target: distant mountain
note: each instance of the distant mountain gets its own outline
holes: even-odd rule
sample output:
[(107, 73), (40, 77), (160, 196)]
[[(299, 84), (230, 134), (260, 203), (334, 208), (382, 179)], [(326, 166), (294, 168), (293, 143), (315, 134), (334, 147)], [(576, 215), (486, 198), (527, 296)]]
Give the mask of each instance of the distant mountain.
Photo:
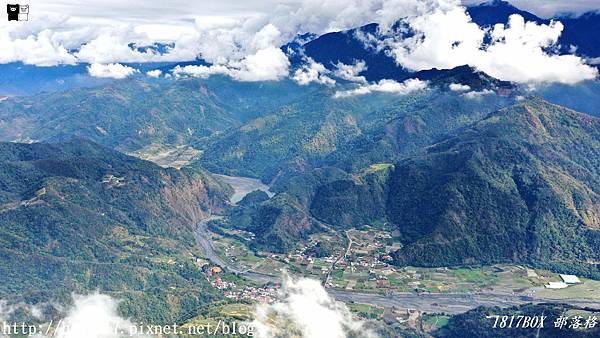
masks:
[[(429, 90), (408, 95), (378, 94), (346, 98), (335, 98), (333, 90), (329, 89), (314, 93), (263, 116), (249, 121), (213, 138), (198, 163), (212, 171), (245, 176), (259, 177), (268, 182), (288, 171), (303, 170), (326, 165), (339, 167), (350, 172), (358, 171), (373, 163), (393, 161), (429, 144), (449, 131), (476, 121), (492, 111), (513, 102), (514, 98), (496, 95), (485, 95), (472, 99), (456, 93), (434, 87)], [(443, 81), (452, 81), (461, 79), (450, 74)]]
[[(48, 67), (40, 67), (33, 65), (24, 64), (21, 62), (11, 62), (13, 63), (0, 64), (0, 73), (2, 76), (0, 79), (0, 96), (26, 96), (38, 94), (44, 92), (59, 92), (77, 88), (93, 87), (108, 84), (112, 82), (121, 81), (110, 78), (100, 78), (89, 75), (87, 67), (90, 65), (86, 63), (81, 63), (74, 65), (60, 65)], [(147, 78), (145, 72), (156, 69), (160, 70), (165, 74), (178, 65), (180, 66), (206, 64), (197, 59), (196, 61), (182, 62), (175, 63), (169, 62), (124, 63), (124, 65), (137, 69), (141, 72), (131, 76), (138, 79), (143, 79)]]
[(378, 28), (378, 24), (370, 24), (361, 27), (352, 29), (345, 31), (328, 33), (310, 41), (302, 46), (303, 54), (322, 64), (327, 68), (331, 70), (335, 70), (335, 66), (339, 63), (351, 65), (360, 60), (365, 61), (368, 68), (362, 73), (368, 80), (373, 81), (386, 78), (391, 79), (404, 79), (408, 78), (411, 72), (400, 67), (396, 64), (394, 59), (382, 52), (366, 47), (365, 43), (358, 38), (358, 35), (367, 34), (376, 34)]
[(481, 92), (482, 91), (490, 90), (503, 93), (503, 95), (510, 95), (516, 86), (508, 81), (502, 81), (490, 76), (483, 72), (479, 71), (468, 65), (464, 65), (449, 69), (438, 69), (422, 70), (411, 75), (411, 77), (430, 82), (431, 84), (447, 90), (453, 84), (459, 84), (464, 86), (468, 86), (468, 90)]
[(32, 65), (26, 65), (19, 62), (14, 63), (0, 64), (0, 73), (2, 76), (0, 79), (0, 95), (6, 96), (31, 95), (43, 92), (48, 92), (63, 91), (78, 87), (90, 87), (105, 84), (113, 81), (112, 79), (100, 78), (95, 78), (88, 75), (85, 64), (73, 65), (64, 65), (52, 67), (39, 67)]
[(68, 140), (74, 136), (87, 138), (104, 145), (126, 152), (149, 153), (152, 149), (173, 148), (181, 146), (199, 148), (212, 135), (256, 117), (291, 101), (312, 90), (310, 86), (298, 90), (299, 86), (289, 80), (277, 82), (256, 83), (238, 82), (225, 77), (216, 76), (205, 80), (192, 78), (175, 80), (158, 79), (151, 81), (132, 79), (123, 80), (92, 88), (76, 88), (62, 92), (47, 93), (21, 97), (11, 97), (0, 102), (0, 140), (23, 142)]
[(565, 27), (559, 40), (564, 50), (568, 50), (574, 45), (577, 49), (577, 54), (593, 58), (597, 58), (600, 57), (600, 45), (597, 38), (595, 36), (595, 32), (600, 32), (600, 12), (590, 12), (577, 17), (571, 16), (563, 16), (556, 19), (560, 20), (563, 23)]
[(533, 21), (542, 24), (548, 24), (550, 20), (541, 18), (529, 12), (521, 10), (511, 4), (507, 1), (499, 0), (492, 0), (490, 1), (482, 1), (480, 4), (467, 7), (467, 11), (473, 21), (480, 26), (491, 26), (500, 23), (504, 24), (508, 22), (509, 17), (514, 14), (520, 15), (527, 21)]
[[(333, 71), (338, 63), (351, 64), (358, 60), (364, 60), (369, 68), (362, 73), (369, 81), (375, 81), (385, 78), (395, 79), (400, 81), (414, 76), (412, 72), (405, 69), (395, 63), (394, 59), (385, 54), (385, 50), (377, 50), (370, 48), (360, 38), (369, 35), (378, 36), (378, 24), (373, 23), (341, 32), (332, 32), (310, 40), (301, 46), (295, 46), (295, 55), (299, 55), (301, 49), (306, 56), (322, 64)], [(600, 30), (600, 13), (588, 13), (581, 16), (561, 16), (552, 19), (559, 20), (563, 23), (565, 27), (558, 42), (562, 53), (571, 53), (571, 46), (577, 46), (577, 54), (592, 58), (600, 57), (600, 47), (593, 33)], [(467, 12), (478, 25), (485, 27), (500, 23), (506, 24), (510, 15), (517, 14), (523, 16), (525, 20), (539, 23), (548, 24), (551, 19), (542, 19), (531, 13), (519, 9), (506, 1), (494, 0), (467, 7)], [(291, 60), (299, 64), (301, 59), (297, 57)]]
[(30, 144), (0, 143), (0, 276), (0, 298), (17, 301), (21, 300), (68, 301), (72, 292), (80, 294), (98, 290), (125, 300), (120, 307), (125, 314), (139, 319), (165, 321), (175, 320), (218, 298), (207, 283), (204, 275), (195, 264), (194, 256), (201, 255), (195, 244), (192, 230), (195, 223), (209, 215), (211, 211), (218, 212), (225, 206), (228, 190), (202, 171), (163, 169), (151, 163), (130, 157), (82, 139), (65, 143), (49, 144)]

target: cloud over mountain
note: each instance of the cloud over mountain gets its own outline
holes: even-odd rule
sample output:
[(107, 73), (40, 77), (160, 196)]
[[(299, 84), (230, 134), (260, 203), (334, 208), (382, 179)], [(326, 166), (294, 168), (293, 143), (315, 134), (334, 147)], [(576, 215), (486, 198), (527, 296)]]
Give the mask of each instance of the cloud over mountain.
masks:
[[(543, 25), (525, 21), (518, 16), (513, 16), (507, 24), (485, 29), (472, 22), (459, 0), (324, 0), (306, 0), (302, 1), (280, 1), (271, 6), (248, 3), (235, 10), (231, 9), (227, 1), (221, 7), (214, 5), (204, 8), (192, 5), (186, 12), (179, 9), (170, 13), (161, 13), (161, 5), (139, 6), (126, 15), (119, 12), (116, 4), (93, 3), (85, 11), (67, 3), (36, 9), (36, 19), (26, 23), (0, 23), (0, 41), (3, 47), (0, 53), (0, 63), (20, 62), (41, 66), (82, 63), (99, 64), (106, 70), (115, 68), (114, 64), (141, 62), (177, 61), (192, 61), (200, 58), (213, 65), (208, 69), (187, 69), (196, 75), (225, 74), (241, 81), (277, 80), (290, 75), (290, 63), (280, 47), (301, 34), (308, 32), (319, 34), (356, 27), (373, 22), (379, 23), (384, 35), (376, 39), (376, 48), (383, 49), (401, 66), (413, 70), (433, 68), (450, 68), (467, 63), (499, 79), (530, 83), (551, 82), (573, 83), (596, 77), (596, 69), (585, 64), (585, 60), (575, 55), (556, 55), (554, 46), (564, 27), (559, 22)], [(291, 74), (301, 81), (311, 80), (318, 66), (309, 62), (300, 72)], [(390, 34), (390, 30), (401, 17), (414, 35)], [(338, 75), (342, 78), (362, 81), (359, 76), (352, 78), (349, 68), (341, 67)], [(327, 79), (318, 75), (315, 80), (332, 84)], [(150, 10), (154, 10), (157, 19), (150, 21)], [(161, 43), (165, 48), (147, 48)], [(112, 72), (95, 72), (101, 77)], [(367, 64), (356, 64), (366, 68), (374, 66)], [(180, 75), (187, 71), (179, 68)], [(364, 42), (374, 44), (373, 39)]]
[(403, 95), (427, 88), (427, 82), (416, 79), (408, 79), (401, 83), (397, 82), (398, 81), (384, 79), (376, 83), (362, 85), (354, 89), (336, 92), (334, 96), (337, 98), (341, 98), (359, 95), (369, 94), (375, 92), (389, 93)]
[(500, 24), (496, 25), (490, 30), (483, 29), (473, 22), (463, 7), (455, 7), (447, 10), (440, 7), (421, 15), (407, 17), (404, 21), (415, 34), (405, 38), (398, 34), (379, 42), (381, 48), (389, 48), (388, 53), (403, 67), (413, 70), (420, 70), (434, 68), (451, 68), (466, 64), (473, 66), (499, 79), (526, 83), (557, 82), (570, 84), (595, 78), (598, 72), (595, 68), (585, 64), (583, 59), (574, 55), (556, 55), (551, 48), (556, 44), (564, 26), (559, 22), (553, 22), (548, 25), (526, 22), (521, 15), (512, 15), (506, 25)]
[(104, 64), (94, 63), (87, 68), (90, 75), (94, 77), (106, 78), (123, 79), (137, 72), (137, 70), (131, 67), (116, 63)]

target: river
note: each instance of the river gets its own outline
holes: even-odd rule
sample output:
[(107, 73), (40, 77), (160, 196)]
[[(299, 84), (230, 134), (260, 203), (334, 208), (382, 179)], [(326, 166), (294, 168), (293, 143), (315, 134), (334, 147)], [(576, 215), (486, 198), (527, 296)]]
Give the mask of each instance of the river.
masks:
[[(213, 243), (210, 231), (207, 225), (210, 221), (222, 219), (224, 216), (213, 215), (197, 223), (194, 234), (196, 241), (202, 248), (206, 257), (211, 263), (222, 267), (233, 273), (260, 283), (277, 282), (278, 277), (264, 274), (250, 271), (220, 257), (216, 251)], [(274, 194), (269, 190), (269, 186), (256, 179), (241, 177), (219, 175), (213, 174), (216, 178), (228, 184), (234, 189), (234, 193), (230, 198), (230, 203), (234, 205), (245, 197), (249, 193), (256, 190), (260, 190), (266, 192), (271, 198)]]
[(213, 174), (213, 176), (222, 181), (228, 184), (233, 187), (234, 191), (233, 195), (230, 198), (230, 202), (235, 205), (240, 201), (248, 194), (253, 191), (259, 190), (267, 193), (270, 198), (275, 194), (269, 190), (269, 186), (257, 179), (249, 178), (245, 177), (229, 176), (217, 174)]
[[(507, 307), (527, 303), (538, 303), (542, 302), (561, 303), (600, 309), (600, 302), (592, 300), (575, 298), (563, 299), (554, 299), (536, 296), (531, 300), (524, 301), (519, 294), (505, 294), (492, 291), (474, 294), (460, 293), (429, 293), (425, 294), (407, 293), (395, 293), (388, 295), (355, 292), (343, 290), (328, 289), (329, 294), (341, 301), (386, 306), (392, 306), (415, 309), (426, 312), (437, 313), (443, 312), (452, 314), (461, 313), (480, 306), (494, 306)], [(213, 215), (197, 224), (195, 234), (197, 243), (202, 247), (206, 257), (213, 264), (221, 266), (234, 273), (253, 281), (260, 283), (277, 282), (280, 277), (250, 271), (220, 257), (215, 250), (207, 223), (212, 220), (222, 219), (222, 216)], [(249, 193), (256, 190), (264, 191), (270, 196), (274, 196), (267, 185), (258, 180), (250, 178), (219, 175), (214, 175), (219, 179), (231, 185), (235, 192), (230, 198), (230, 203), (235, 204), (244, 198)]]

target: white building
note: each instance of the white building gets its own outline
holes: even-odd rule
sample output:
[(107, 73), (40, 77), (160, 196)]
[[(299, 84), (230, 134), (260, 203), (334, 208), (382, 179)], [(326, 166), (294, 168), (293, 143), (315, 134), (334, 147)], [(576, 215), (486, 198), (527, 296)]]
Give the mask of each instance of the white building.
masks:
[(582, 283), (578, 277), (574, 275), (559, 274), (560, 278), (562, 279), (564, 283), (569, 284), (578, 284)]
[(567, 286), (569, 285), (563, 282), (550, 282), (544, 286), (548, 289), (561, 289), (569, 287)]

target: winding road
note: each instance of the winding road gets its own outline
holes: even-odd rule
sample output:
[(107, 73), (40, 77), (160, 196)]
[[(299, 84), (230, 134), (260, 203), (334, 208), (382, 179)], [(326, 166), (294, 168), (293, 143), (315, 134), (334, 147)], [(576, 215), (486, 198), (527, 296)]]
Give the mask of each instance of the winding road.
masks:
[(264, 284), (271, 282), (276, 282), (278, 278), (276, 277), (243, 269), (233, 263), (222, 258), (215, 250), (207, 223), (213, 220), (223, 219), (223, 216), (219, 216), (213, 215), (197, 224), (194, 233), (196, 241), (202, 248), (206, 258), (212, 263), (226, 269), (230, 272), (256, 282)]
[[(328, 293), (340, 301), (385, 306), (394, 306), (400, 308), (416, 309), (423, 312), (456, 314), (461, 313), (480, 306), (491, 306), (508, 307), (528, 303), (563, 303), (578, 306), (600, 309), (600, 302), (582, 298), (557, 299), (535, 296), (525, 299), (522, 295), (496, 292), (492, 291), (481, 293), (395, 293), (388, 295), (365, 293), (334, 289), (328, 289)], [(207, 259), (212, 263), (240, 276), (261, 284), (277, 282), (280, 278), (275, 276), (254, 272), (241, 268), (219, 256), (214, 247), (207, 223), (213, 220), (221, 220), (222, 216), (213, 215), (197, 224), (195, 235), (196, 241), (202, 248)], [(262, 190), (273, 196), (266, 185), (255, 179), (217, 175), (219, 179), (231, 185), (235, 191), (229, 202), (233, 204), (239, 202), (245, 195), (255, 190)]]

